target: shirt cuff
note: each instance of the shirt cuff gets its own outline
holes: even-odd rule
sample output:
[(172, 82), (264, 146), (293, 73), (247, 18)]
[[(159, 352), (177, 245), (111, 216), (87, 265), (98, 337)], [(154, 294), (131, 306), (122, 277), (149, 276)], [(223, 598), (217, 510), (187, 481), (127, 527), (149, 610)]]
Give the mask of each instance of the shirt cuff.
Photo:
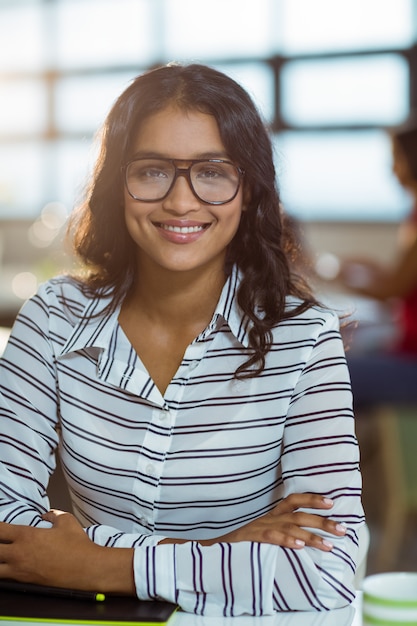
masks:
[(136, 548), (134, 552), (134, 576), (137, 595), (139, 599), (148, 600), (162, 599), (173, 603), (177, 603), (175, 567), (175, 544), (164, 544), (160, 545)]
[[(226, 615), (231, 616), (246, 613), (253, 615), (272, 614), (274, 610), (272, 601), (273, 595), (274, 570), (277, 547), (256, 543), (244, 542), (232, 544), (222, 543), (204, 547), (193, 540), (182, 544), (165, 544), (154, 546), (136, 548), (134, 558), (134, 570), (136, 590), (139, 598), (144, 600), (163, 599), (177, 604), (187, 612), (203, 615)], [(262, 561), (265, 569), (263, 577), (261, 565)]]

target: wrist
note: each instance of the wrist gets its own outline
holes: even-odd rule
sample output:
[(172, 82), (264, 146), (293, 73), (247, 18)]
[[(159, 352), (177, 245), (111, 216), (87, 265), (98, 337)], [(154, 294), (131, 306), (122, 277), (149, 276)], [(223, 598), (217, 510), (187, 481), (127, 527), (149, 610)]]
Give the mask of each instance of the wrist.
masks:
[(99, 546), (99, 551), (95, 560), (94, 567), (94, 573), (95, 589), (101, 592), (114, 593), (125, 595), (136, 595), (133, 566), (134, 548), (113, 548)]

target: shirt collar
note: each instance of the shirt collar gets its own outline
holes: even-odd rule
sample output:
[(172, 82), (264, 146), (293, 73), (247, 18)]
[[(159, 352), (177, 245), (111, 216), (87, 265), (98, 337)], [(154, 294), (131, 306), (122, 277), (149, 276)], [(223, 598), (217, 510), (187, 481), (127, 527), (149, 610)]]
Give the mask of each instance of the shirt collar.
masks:
[[(105, 297), (98, 297), (88, 302), (79, 321), (75, 326), (64, 345), (60, 356), (88, 348), (96, 348), (105, 350), (110, 345), (118, 323), (118, 317), (120, 310), (120, 305), (110, 312), (106, 311), (111, 301), (110, 296)], [(248, 332), (253, 323), (243, 313), (237, 303), (237, 290), (242, 279), (241, 272), (234, 266), (224, 286), (211, 321), (205, 330), (197, 337), (196, 341), (203, 340), (220, 324), (221, 320), (225, 321), (239, 342), (245, 347), (249, 347)]]
[(109, 345), (116, 326), (120, 308), (119, 306), (109, 312), (108, 308), (112, 299), (108, 296), (98, 296), (88, 302), (79, 321), (74, 327), (65, 343), (61, 352), (61, 356), (80, 350), (88, 348), (97, 348), (105, 349)]
[(249, 347), (249, 338), (248, 333), (253, 324), (249, 318), (243, 313), (237, 302), (237, 291), (243, 276), (236, 266), (233, 266), (232, 270), (225, 284), (211, 321), (207, 328), (197, 337), (196, 341), (204, 339), (221, 323), (221, 320), (225, 321), (236, 338), (245, 348)]

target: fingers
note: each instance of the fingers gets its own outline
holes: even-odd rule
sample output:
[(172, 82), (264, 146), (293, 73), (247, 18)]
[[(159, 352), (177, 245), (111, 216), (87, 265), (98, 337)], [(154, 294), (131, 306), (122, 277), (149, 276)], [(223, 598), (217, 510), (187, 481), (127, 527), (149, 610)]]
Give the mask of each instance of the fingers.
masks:
[(277, 505), (273, 511), (273, 514), (278, 515), (293, 512), (300, 508), (309, 509), (331, 509), (333, 506), (333, 501), (329, 498), (317, 494), (307, 493), (293, 493), (285, 498)]
[(56, 523), (58, 518), (62, 515), (70, 515), (70, 514), (60, 510), (56, 509), (51, 509), (51, 510), (45, 513), (41, 516), (43, 520), (51, 522), (52, 524)]
[[(306, 546), (313, 547), (325, 551), (332, 551), (334, 544), (329, 534), (338, 538), (346, 535), (346, 528), (343, 524), (331, 519), (327, 516), (308, 512), (299, 509), (331, 510), (334, 501), (326, 497), (316, 494), (304, 494), (292, 494), (280, 502), (270, 514), (279, 521), (279, 532), (273, 532), (274, 538), (273, 544), (277, 542), (278, 535), (280, 535), (279, 544), (299, 549)], [(315, 533), (315, 529), (322, 532)]]
[(81, 527), (80, 524), (72, 513), (67, 512), (60, 510), (53, 509), (42, 515), (42, 519), (48, 521), (52, 524), (54, 529), (60, 529), (64, 532), (69, 532), (73, 531), (77, 532)]
[(301, 511), (296, 511), (291, 516), (292, 523), (298, 527), (317, 529), (337, 536), (343, 536), (346, 532), (346, 527), (338, 522), (322, 515), (312, 513), (308, 513)]
[[(295, 549), (301, 549), (305, 547), (312, 547), (324, 551), (330, 551), (334, 548), (334, 543), (329, 537), (330, 533), (338, 537), (343, 537), (346, 532), (346, 528), (342, 525), (333, 523), (328, 520), (324, 520), (324, 524), (320, 523), (320, 516), (308, 515), (309, 523), (304, 526), (300, 523), (300, 517), (295, 521), (292, 515), (291, 520), (281, 520), (276, 526), (272, 527), (263, 528), (261, 542), (269, 543)], [(317, 534), (311, 529), (317, 529)], [(315, 524), (314, 528), (311, 523)]]
[(296, 526), (292, 528), (291, 532), (297, 539), (297, 547), (302, 547), (306, 546), (315, 548), (324, 551), (331, 551), (334, 546), (334, 541), (327, 535), (331, 534), (342, 538), (346, 532), (346, 528), (342, 525), (333, 523), (328, 520), (323, 524), (316, 524), (315, 529), (321, 530), (327, 534), (324, 536), (314, 532), (309, 528)]
[[(334, 542), (326, 536), (323, 537), (321, 534), (315, 533), (308, 529), (299, 527), (295, 524), (290, 523), (286, 524), (280, 524), (279, 528), (269, 528), (263, 529), (262, 536), (259, 540), (263, 543), (268, 543), (294, 549), (301, 549), (307, 547), (311, 547), (328, 552), (332, 550), (334, 546)], [(338, 536), (343, 536), (347, 532), (343, 528), (343, 532), (339, 532)]]

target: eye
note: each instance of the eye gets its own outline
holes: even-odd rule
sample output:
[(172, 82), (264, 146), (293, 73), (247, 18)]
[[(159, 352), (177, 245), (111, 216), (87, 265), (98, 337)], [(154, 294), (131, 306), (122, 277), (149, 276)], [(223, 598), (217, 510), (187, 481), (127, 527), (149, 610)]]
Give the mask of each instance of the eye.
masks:
[(208, 178), (214, 178), (221, 174), (222, 173), (218, 171), (211, 167), (207, 167), (202, 170), (199, 175)]
[(153, 161), (138, 161), (132, 163), (130, 167), (129, 176), (139, 181), (146, 182), (156, 182), (164, 180), (170, 177), (171, 173), (169, 165), (165, 163), (160, 163)]
[(201, 184), (221, 186), (228, 185), (234, 185), (238, 182), (239, 176), (237, 169), (232, 163), (224, 161), (209, 161), (196, 164), (193, 174), (195, 182)]
[(166, 170), (153, 166), (141, 166), (136, 172), (136, 176), (139, 178), (163, 178), (167, 176)]
[(227, 176), (227, 172), (225, 168), (220, 164), (207, 163), (197, 164), (199, 165), (195, 169), (195, 176), (201, 180), (210, 181)]
[(143, 168), (141, 175), (144, 177), (151, 178), (166, 178), (167, 174), (167, 172), (161, 169), (159, 169), (155, 167), (150, 167), (148, 168)]

